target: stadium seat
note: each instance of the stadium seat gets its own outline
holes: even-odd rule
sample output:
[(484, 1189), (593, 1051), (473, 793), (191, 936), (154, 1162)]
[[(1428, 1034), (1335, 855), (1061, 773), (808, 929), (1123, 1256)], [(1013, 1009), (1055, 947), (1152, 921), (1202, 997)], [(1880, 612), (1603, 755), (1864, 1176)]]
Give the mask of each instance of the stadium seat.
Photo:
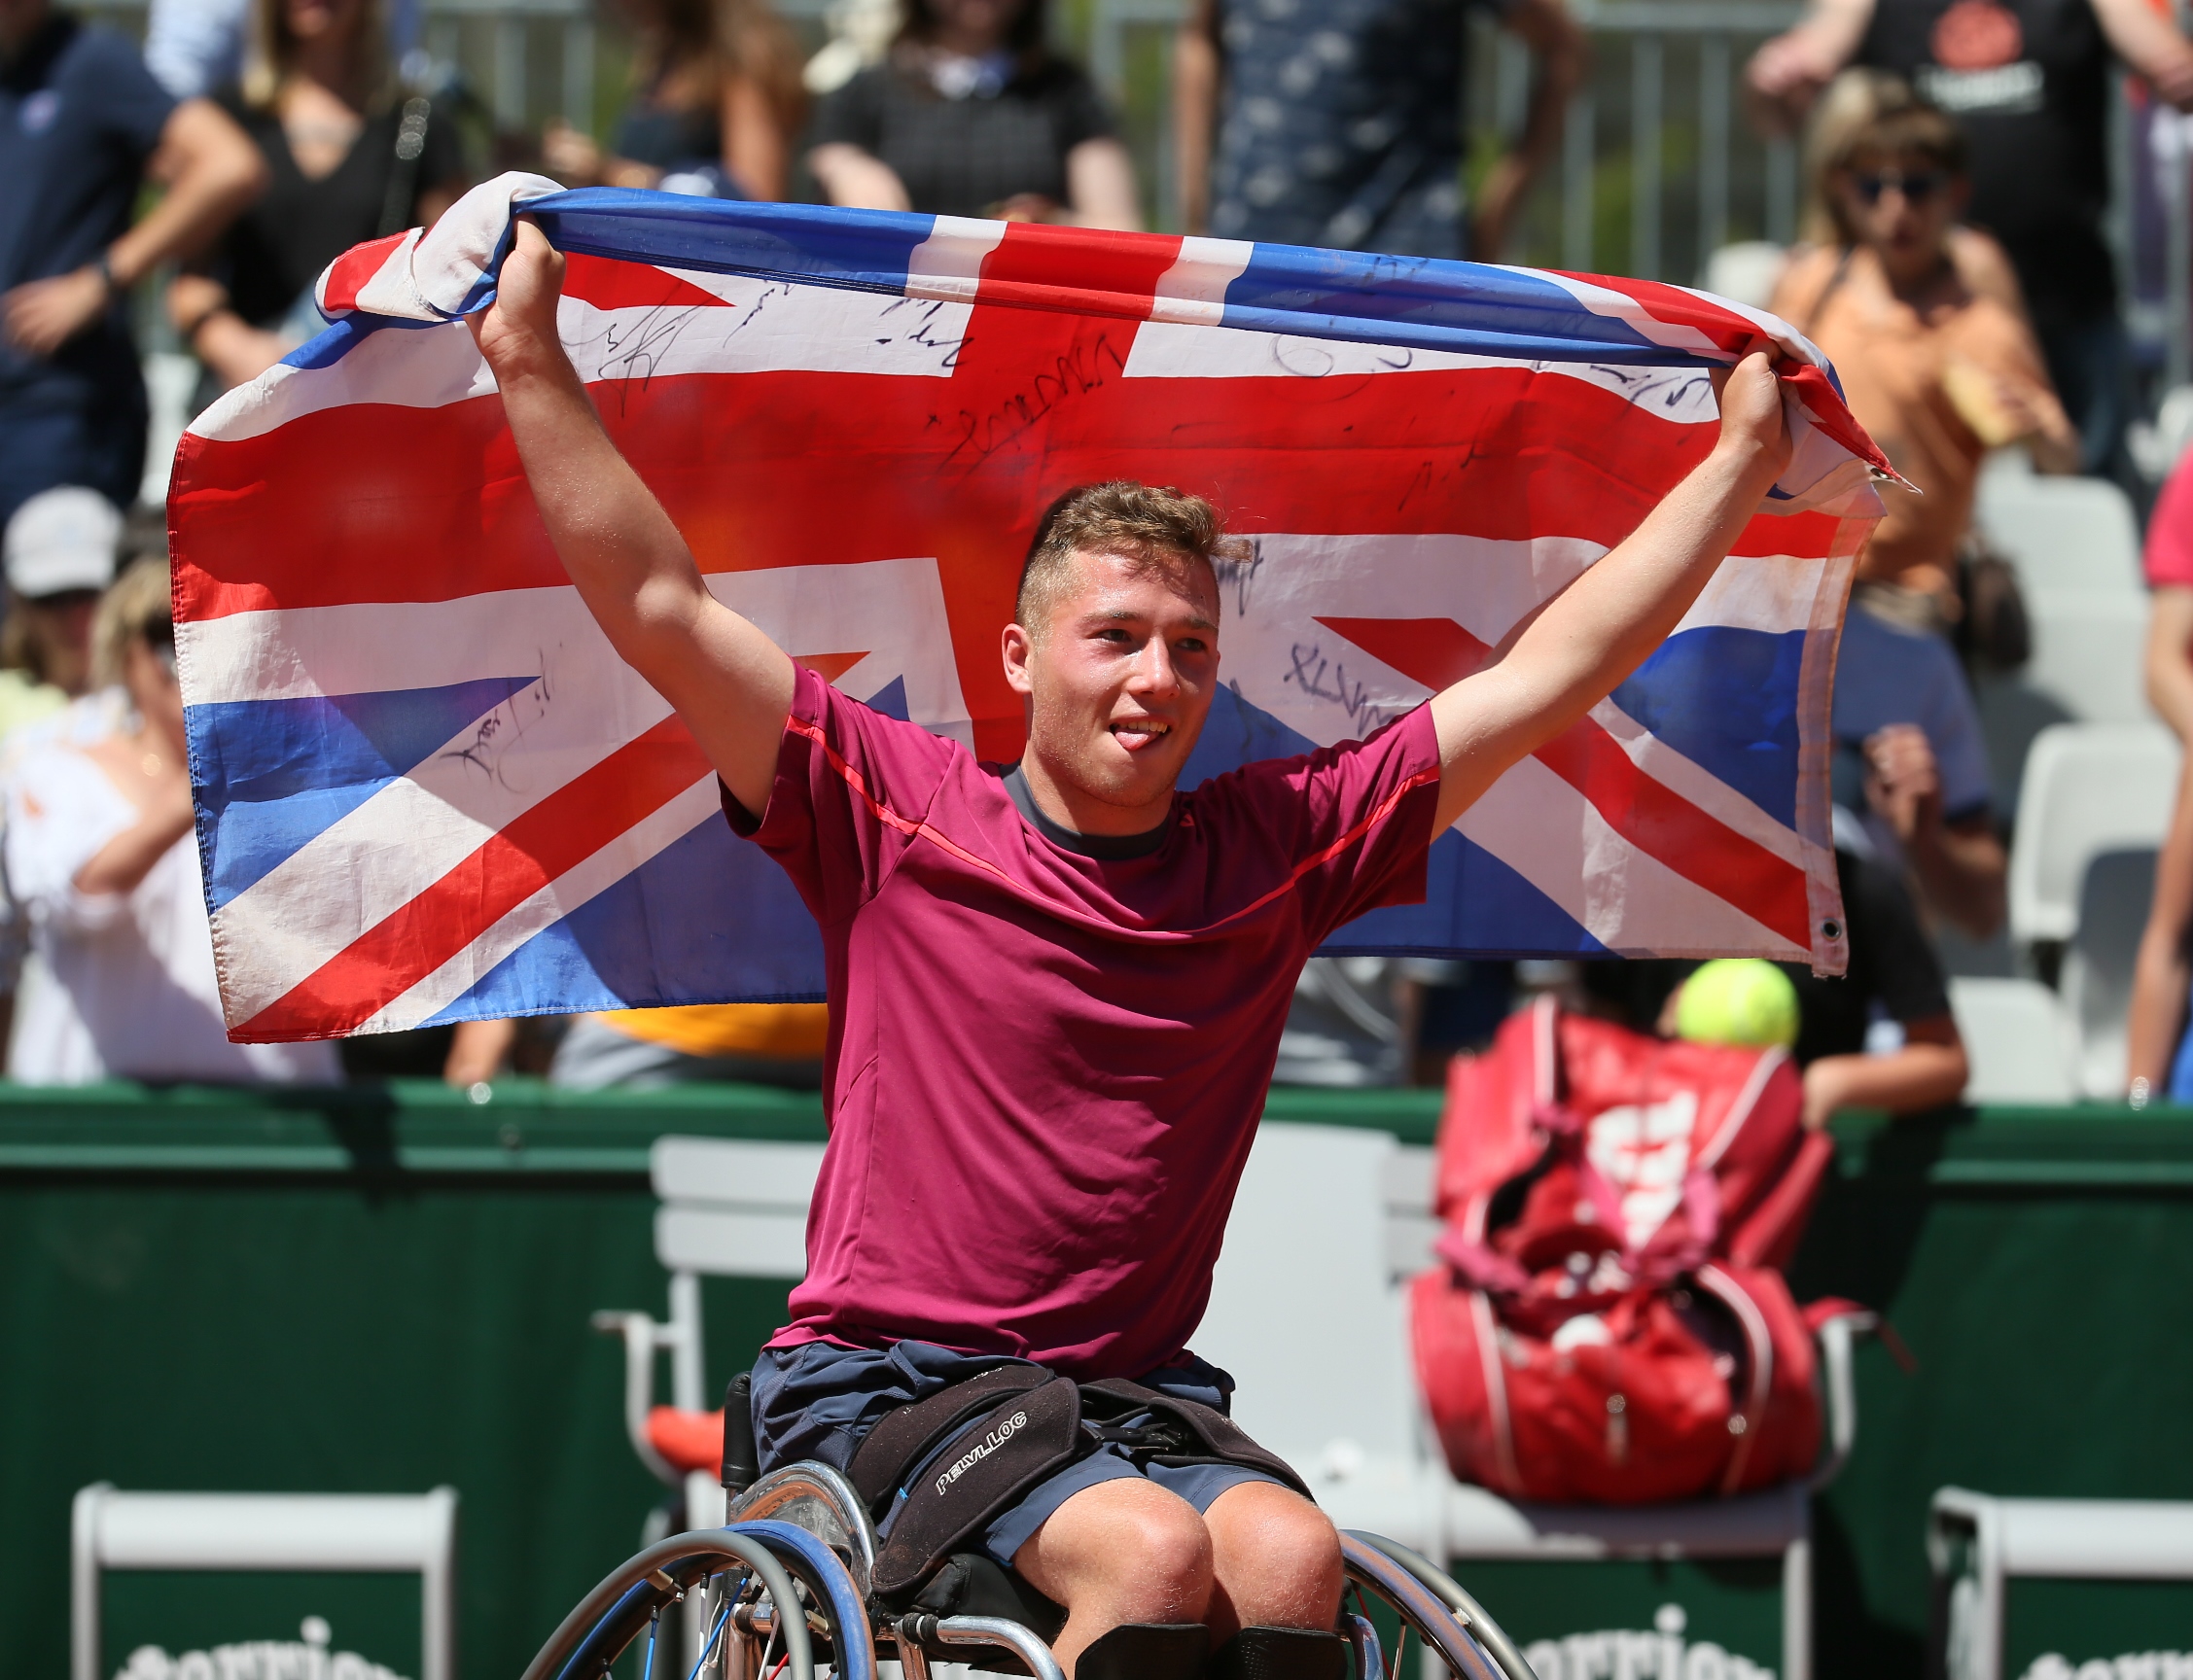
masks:
[(2069, 941), (2077, 928), (2080, 892), (2090, 861), (2104, 852), (2159, 845), (2168, 822), (2178, 772), (2179, 751), (2175, 740), (2160, 724), (2061, 724), (2043, 730), (2035, 740), (2021, 784), (2018, 825), (2008, 867), (2008, 920), (2012, 939), (2021, 945)]
[(2142, 685), (2142, 658), (2149, 604), (2144, 593), (2048, 586), (2029, 589), (2025, 595), (2032, 628), (2033, 653), (2017, 679), (2061, 705), (2073, 720), (2092, 723), (2140, 723), (2151, 719)]
[[(805, 1218), (824, 1151), (821, 1144), (663, 1136), (651, 1148), (651, 1181), (660, 1201), (654, 1225), (656, 1258), (670, 1274), (668, 1318), (659, 1322), (643, 1312), (608, 1311), (593, 1314), (594, 1328), (623, 1337), (626, 1352), (624, 1421), (634, 1452), (666, 1486), (683, 1488), (686, 1525), (697, 1527), (723, 1521), (724, 1498), (715, 1468), (721, 1452), (722, 1420), (711, 1413), (723, 1390), (709, 1388), (704, 1363), (699, 1279), (703, 1275), (796, 1280), (805, 1274)], [(670, 1354), (671, 1407), (654, 1405), (655, 1357), (664, 1350)]]
[(2066, 952), (2060, 980), (2064, 1009), (2077, 1037), (2076, 1079), (2080, 1096), (2113, 1100), (2123, 1095), (2126, 1072), (2126, 1029), (2136, 959), (2152, 899), (2157, 853), (2152, 847), (2100, 852), (2088, 864), (2080, 890), (2077, 925)]
[(1975, 518), (1994, 548), (2014, 564), (2027, 593), (2042, 590), (2070, 590), (2140, 595), (2143, 591), (2139, 532), (2131, 502), (2117, 485), (2097, 478), (2047, 476), (1992, 471), (1981, 476)]
[[(2010, 1612), (2013, 1581), (2193, 1582), (2193, 1502), (2134, 1499), (2000, 1498), (1952, 1487), (1936, 1490), (1929, 1514), (1926, 1548), (1934, 1580), (1934, 1660), (1956, 1680), (2009, 1680), (2004, 1651), (2020, 1619)], [(2024, 1671), (2030, 1680), (2074, 1680), (2075, 1676), (2171, 1677), (2193, 1665), (2181, 1635), (2175, 1652), (2103, 1656), (2130, 1640), (2106, 1614), (2081, 1628), (2057, 1597), (2035, 1619), (2049, 1640), (2079, 1641), (2068, 1656), (2061, 1651), (2034, 1658)], [(2114, 1596), (2105, 1601), (2120, 1609), (2131, 1600)], [(2029, 1623), (2022, 1637), (2030, 1646), (2034, 1628)]]
[(2055, 995), (2039, 982), (2028, 979), (1954, 977), (1949, 982), (1952, 1009), (1971, 1066), (1963, 1099), (1969, 1103), (2061, 1103), (2075, 1099), (2069, 1030)]
[[(105, 1680), (110, 1671), (102, 1658), (102, 1578), (107, 1571), (381, 1574), (417, 1574), (420, 1580), (421, 1630), (419, 1680), (456, 1680), (455, 1583), (459, 1494), (447, 1486), (420, 1495), (124, 1491), (100, 1482), (78, 1490), (72, 1508), (70, 1592), (71, 1645), (70, 1680)], [(358, 1661), (344, 1654), (333, 1668), (337, 1676)], [(195, 1655), (208, 1678), (215, 1670), (203, 1653)], [(318, 1654), (319, 1673), (328, 1673), (326, 1652)], [(195, 1664), (186, 1660), (180, 1671), (189, 1676)]]

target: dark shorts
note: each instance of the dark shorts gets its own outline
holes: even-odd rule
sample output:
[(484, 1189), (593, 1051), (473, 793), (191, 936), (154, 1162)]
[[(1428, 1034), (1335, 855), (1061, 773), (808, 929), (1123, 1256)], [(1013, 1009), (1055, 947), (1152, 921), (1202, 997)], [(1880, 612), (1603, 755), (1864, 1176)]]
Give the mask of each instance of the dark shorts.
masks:
[[(934, 1345), (906, 1340), (884, 1349), (849, 1348), (819, 1342), (789, 1349), (763, 1351), (753, 1370), (753, 1412), (760, 1467), (765, 1471), (785, 1463), (815, 1458), (843, 1471), (867, 1432), (885, 1413), (998, 1367), (1027, 1363), (1013, 1358), (961, 1354)], [(1037, 1484), (984, 1531), (980, 1548), (1008, 1569), (1015, 1555), (1040, 1526), (1073, 1495), (1106, 1481), (1144, 1478), (1175, 1493), (1201, 1514), (1223, 1492), (1246, 1482), (1281, 1483), (1263, 1472), (1228, 1465), (1139, 1468), (1110, 1444)], [(1233, 1382), (1220, 1369), (1191, 1356), (1135, 1380), (1162, 1392), (1228, 1412)]]

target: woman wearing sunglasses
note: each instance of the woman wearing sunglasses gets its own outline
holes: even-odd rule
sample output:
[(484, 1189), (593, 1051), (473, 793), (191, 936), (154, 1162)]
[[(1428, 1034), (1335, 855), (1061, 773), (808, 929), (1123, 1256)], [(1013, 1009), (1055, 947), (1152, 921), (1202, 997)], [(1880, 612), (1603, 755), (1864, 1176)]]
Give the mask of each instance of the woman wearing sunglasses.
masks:
[(1943, 631), (1958, 611), (1958, 574), (1983, 458), (1989, 449), (2023, 443), (2041, 472), (2076, 472), (2079, 440), (2057, 399), (2005, 262), (1987, 238), (1958, 224), (1969, 192), (1964, 137), (1953, 122), (1893, 79), (1853, 71), (1871, 80), (1870, 108), (1825, 146), (1822, 176), (1835, 241), (1797, 256), (1771, 303), (1831, 357), (1855, 413), (1921, 495), (1888, 492), (1888, 511), (1858, 561), (1859, 583), (1846, 625), (1834, 698), (1835, 734), (1858, 750), (1864, 790), (1853, 800), (1877, 852), (1907, 866), (1931, 916), (1984, 940), (2001, 924), (2006, 859), (1992, 821), (1986, 758), (1974, 705)]

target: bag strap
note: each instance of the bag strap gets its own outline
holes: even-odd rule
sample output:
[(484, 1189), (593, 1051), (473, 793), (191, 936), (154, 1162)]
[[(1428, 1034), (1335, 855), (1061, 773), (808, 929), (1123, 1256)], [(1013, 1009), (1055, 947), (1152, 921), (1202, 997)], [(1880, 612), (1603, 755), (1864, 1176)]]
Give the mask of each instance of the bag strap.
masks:
[(1026, 1393), (1050, 1381), (1054, 1374), (1042, 1366), (1017, 1363), (999, 1366), (918, 1401), (893, 1408), (871, 1428), (856, 1450), (848, 1469), (848, 1479), (873, 1514), (890, 1499), (913, 1465), (927, 1452), (976, 1415), (1009, 1396)]
[(1855, 245), (1845, 245), (1842, 249), (1837, 262), (1828, 279), (1798, 325), (1800, 331), (1808, 338), (1812, 336), (1814, 328), (1829, 300), (1841, 288), (1847, 279), (1856, 252)]
[(1111, 1420), (1144, 1410), (1185, 1430), (1199, 1451), (1178, 1452), (1161, 1425), (1150, 1431), (1103, 1429), (1108, 1439), (1115, 1439), (1133, 1454), (1167, 1467), (1214, 1461), (1265, 1472), (1314, 1502), (1314, 1493), (1286, 1460), (1260, 1446), (1227, 1415), (1201, 1403), (1165, 1394), (1130, 1381), (1114, 1379), (1081, 1384), (1085, 1417)]

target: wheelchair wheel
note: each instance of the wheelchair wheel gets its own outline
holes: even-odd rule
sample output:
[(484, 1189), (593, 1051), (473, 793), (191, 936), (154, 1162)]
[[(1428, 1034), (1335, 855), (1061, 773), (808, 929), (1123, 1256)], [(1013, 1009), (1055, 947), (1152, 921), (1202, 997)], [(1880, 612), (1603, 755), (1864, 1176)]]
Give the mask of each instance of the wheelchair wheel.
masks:
[[(1535, 1673), (1499, 1626), (1460, 1585), (1420, 1555), (1383, 1537), (1346, 1529), (1341, 1534), (1345, 1577), (1353, 1592), (1384, 1602), (1461, 1680), (1537, 1680)], [(1343, 1618), (1356, 1625), (1345, 1628), (1356, 1648), (1359, 1680), (1393, 1672), (1365, 1617)]]

